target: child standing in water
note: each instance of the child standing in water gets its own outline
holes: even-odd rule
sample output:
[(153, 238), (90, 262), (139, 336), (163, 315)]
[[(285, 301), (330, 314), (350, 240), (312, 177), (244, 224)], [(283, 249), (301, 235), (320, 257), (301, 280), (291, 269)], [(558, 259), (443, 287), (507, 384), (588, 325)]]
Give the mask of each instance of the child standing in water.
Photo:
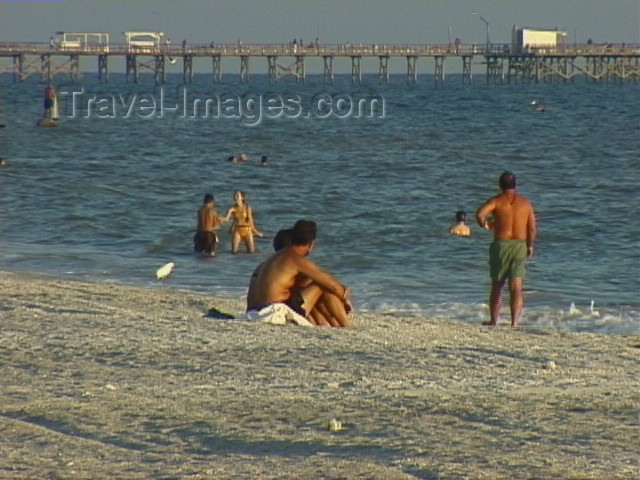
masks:
[(233, 223), (230, 230), (232, 238), (231, 253), (236, 254), (241, 241), (245, 243), (248, 253), (255, 253), (254, 234), (262, 238), (263, 235), (255, 226), (252, 207), (246, 201), (246, 192), (240, 191), (234, 191), (234, 205), (228, 211), (227, 215), (223, 221), (226, 222), (233, 219)]

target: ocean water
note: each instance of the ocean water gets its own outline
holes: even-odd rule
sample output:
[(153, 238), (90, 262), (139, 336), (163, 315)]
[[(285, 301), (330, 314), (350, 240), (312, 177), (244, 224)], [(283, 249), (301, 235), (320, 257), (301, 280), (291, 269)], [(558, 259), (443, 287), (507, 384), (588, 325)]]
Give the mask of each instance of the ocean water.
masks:
[[(301, 218), (315, 219), (319, 227), (318, 244), (311, 257), (352, 288), (357, 309), (387, 314), (434, 315), (477, 323), (487, 318), (489, 234), (473, 223), (473, 211), (497, 190), (497, 176), (507, 168), (518, 175), (521, 193), (534, 201), (539, 224), (539, 239), (525, 279), (524, 327), (640, 335), (640, 84), (586, 84), (582, 79), (570, 84), (487, 85), (479, 75), (469, 87), (452, 75), (442, 87), (435, 87), (431, 76), (421, 76), (416, 86), (407, 86), (404, 75), (392, 76), (390, 85), (378, 86), (376, 76), (365, 76), (362, 86), (351, 86), (349, 75), (338, 75), (333, 86), (323, 85), (321, 76), (309, 76), (303, 85), (288, 79), (271, 86), (264, 76), (252, 75), (249, 85), (240, 85), (237, 76), (225, 76), (223, 85), (213, 85), (209, 75), (197, 75), (188, 91), (203, 98), (242, 95), (255, 100), (266, 95), (298, 95), (303, 109), (321, 93), (334, 100), (367, 95), (384, 100), (384, 117), (360, 118), (347, 114), (293, 118), (295, 108), (278, 118), (192, 118), (169, 112), (161, 117), (135, 105), (131, 115), (125, 115), (130, 100), (160, 98), (150, 76), (141, 76), (139, 85), (127, 84), (123, 75), (112, 74), (106, 86), (87, 73), (77, 86), (60, 81), (57, 88), (70, 94), (59, 104), (62, 116), (58, 129), (35, 128), (41, 109), (44, 85), (33, 80), (15, 85), (6, 74), (0, 84), (0, 155), (9, 161), (0, 170), (0, 269), (42, 273), (73, 278), (192, 290), (237, 298), (243, 298), (251, 271), (270, 253), (273, 234)], [(230, 255), (228, 230), (223, 226), (217, 257), (202, 260), (191, 252), (196, 212), (206, 192), (214, 193), (219, 213), (226, 213), (235, 189), (246, 190), (260, 229), (266, 233), (255, 254)], [(474, 234), (468, 239), (447, 234), (456, 210), (467, 210)], [(94, 95), (98, 100), (122, 94), (119, 112), (108, 119), (109, 106), (98, 115), (86, 101)], [(170, 77), (162, 93), (169, 106), (180, 100), (180, 77)], [(169, 260), (178, 265), (172, 277), (162, 284), (154, 279), (155, 270)], [(251, 161), (233, 165), (226, 157), (241, 153), (250, 154)], [(544, 102), (545, 112), (534, 111), (531, 101)], [(268, 167), (259, 166), (261, 155), (269, 156)], [(508, 305), (503, 306), (503, 323), (508, 324)], [(83, 87), (85, 96), (71, 97)]]

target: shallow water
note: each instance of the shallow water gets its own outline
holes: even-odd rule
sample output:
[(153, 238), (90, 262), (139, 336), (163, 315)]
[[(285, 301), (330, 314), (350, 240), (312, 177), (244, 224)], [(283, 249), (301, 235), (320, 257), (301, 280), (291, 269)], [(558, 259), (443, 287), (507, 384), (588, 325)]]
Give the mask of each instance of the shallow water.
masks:
[[(14, 85), (6, 74), (2, 80), (0, 120), (8, 125), (0, 131), (0, 155), (10, 162), (0, 170), (0, 269), (38, 272), (100, 281), (155, 285), (154, 270), (169, 260), (178, 265), (167, 286), (242, 297), (251, 270), (270, 253), (273, 234), (302, 217), (318, 221), (320, 237), (313, 257), (351, 287), (359, 310), (441, 316), (475, 322), (486, 319), (489, 282), (486, 262), (490, 236), (472, 224), (475, 235), (466, 239), (450, 237), (447, 231), (457, 209), (467, 210), (471, 221), (476, 208), (497, 190), (497, 176), (505, 169), (513, 170), (520, 178), (520, 192), (534, 200), (539, 223), (539, 241), (527, 274), (524, 325), (624, 334), (640, 334), (640, 264), (639, 215), (640, 84), (594, 84), (486, 85), (478, 75), (470, 87), (451, 75), (443, 87), (435, 88), (429, 76), (421, 77), (416, 87), (406, 87), (404, 75), (393, 76), (390, 85), (378, 86), (376, 76), (365, 76), (363, 87), (351, 87), (349, 76), (337, 76), (334, 87), (323, 86), (321, 77), (311, 76), (303, 86), (289, 80), (270, 86), (263, 76), (253, 76), (250, 85), (239, 85), (235, 76), (225, 76), (225, 85), (212, 86), (210, 76), (197, 76), (189, 91), (205, 94), (278, 92), (300, 94), (306, 101), (318, 93), (380, 94), (385, 100), (385, 118), (266, 118), (252, 128), (246, 119), (162, 117), (70, 118), (69, 104), (60, 103), (63, 116), (59, 129), (33, 128), (39, 116), (44, 85), (33, 82)], [(247, 190), (260, 227), (267, 235), (256, 254), (231, 256), (225, 228), (217, 257), (206, 261), (191, 254), (195, 214), (204, 193), (213, 192), (221, 214), (230, 206), (234, 189)], [(108, 85), (99, 85), (90, 74), (81, 81), (86, 93), (158, 95), (149, 77), (142, 77), (139, 86), (127, 85), (122, 75), (112, 74)], [(245, 151), (253, 157), (247, 164), (230, 164), (225, 158)], [(547, 105), (544, 113), (534, 111), (529, 103), (535, 98)], [(167, 88), (170, 99), (180, 79), (171, 77)], [(269, 166), (259, 167), (260, 155), (269, 155)], [(61, 91), (78, 91), (79, 86), (59, 85)]]

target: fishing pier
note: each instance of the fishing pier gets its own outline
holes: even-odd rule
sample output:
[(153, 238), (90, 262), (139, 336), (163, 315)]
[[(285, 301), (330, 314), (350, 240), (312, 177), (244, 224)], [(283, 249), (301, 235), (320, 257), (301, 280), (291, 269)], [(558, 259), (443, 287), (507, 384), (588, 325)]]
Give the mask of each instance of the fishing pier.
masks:
[[(473, 65), (482, 65), (486, 70), (486, 82), (490, 84), (572, 82), (580, 74), (589, 82), (638, 82), (640, 78), (640, 44), (577, 44), (548, 47), (514, 48), (512, 44), (338, 44), (327, 45), (315, 43), (303, 44), (185, 44), (172, 45), (167, 41), (161, 44), (158, 37), (153, 42), (120, 44), (77, 42), (23, 43), (0, 42), (0, 56), (11, 60), (3, 72), (12, 72), (14, 82), (20, 82), (35, 74), (43, 82), (52, 82), (56, 76), (67, 76), (73, 81), (80, 81), (80, 59), (93, 59), (96, 65), (99, 81), (107, 84), (109, 80), (109, 59), (116, 57), (124, 58), (127, 82), (138, 83), (140, 71), (152, 72), (155, 85), (166, 83), (167, 62), (172, 65), (179, 62), (182, 68), (182, 81), (187, 84), (192, 82), (194, 62), (206, 62), (210, 65), (214, 84), (222, 81), (221, 65), (224, 58), (234, 58), (240, 62), (239, 76), (242, 83), (250, 83), (250, 65), (260, 61), (265, 66), (269, 81), (275, 83), (284, 76), (293, 76), (297, 82), (305, 82), (307, 61), (322, 62), (324, 83), (332, 84), (334, 77), (334, 59), (347, 59), (351, 64), (351, 83), (359, 85), (362, 81), (361, 61), (368, 58), (377, 60), (379, 84), (387, 84), (389, 80), (389, 61), (393, 58), (402, 58), (406, 64), (406, 80), (409, 85), (416, 84), (418, 77), (418, 61), (431, 58), (435, 66), (433, 72), (436, 85), (445, 82), (445, 62), (462, 62), (462, 84), (471, 84), (473, 75)], [(287, 58), (288, 66), (278, 63)]]

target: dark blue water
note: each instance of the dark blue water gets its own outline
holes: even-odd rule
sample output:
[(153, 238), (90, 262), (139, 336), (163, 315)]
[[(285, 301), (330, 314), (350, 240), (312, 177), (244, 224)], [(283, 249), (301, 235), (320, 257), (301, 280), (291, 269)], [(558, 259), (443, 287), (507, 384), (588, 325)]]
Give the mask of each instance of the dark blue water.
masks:
[[(215, 87), (208, 76), (198, 76), (188, 90), (203, 96), (277, 93), (300, 95), (303, 111), (316, 94), (369, 94), (385, 100), (385, 118), (324, 118), (284, 115), (279, 118), (187, 118), (174, 114), (101, 118), (85, 104), (74, 112), (69, 101), (59, 103), (62, 116), (58, 129), (36, 128), (44, 85), (33, 81), (15, 85), (5, 75), (0, 96), (0, 155), (10, 162), (0, 169), (0, 270), (37, 272), (100, 281), (153, 285), (156, 267), (173, 260), (178, 267), (166, 286), (242, 298), (251, 270), (270, 253), (272, 235), (301, 217), (318, 221), (320, 238), (312, 257), (352, 288), (359, 310), (436, 315), (476, 322), (487, 318), (489, 233), (475, 228), (472, 238), (455, 238), (446, 233), (457, 209), (473, 212), (487, 198), (497, 192), (497, 177), (505, 169), (513, 170), (520, 178), (520, 192), (534, 201), (539, 223), (539, 242), (527, 274), (524, 326), (640, 335), (640, 194), (640, 84), (594, 84), (486, 85), (478, 75), (471, 87), (450, 76), (443, 87), (435, 88), (427, 75), (414, 87), (407, 87), (402, 75), (393, 77), (390, 85), (378, 86), (376, 76), (365, 77), (363, 86), (352, 87), (349, 76), (338, 76), (333, 87), (322, 84), (321, 77), (309, 77), (304, 85), (289, 80), (270, 86), (264, 77), (253, 76), (249, 85), (239, 85), (235, 76)], [(231, 256), (226, 228), (222, 230), (219, 254), (212, 260), (199, 259), (191, 253), (195, 214), (205, 193), (212, 192), (222, 214), (231, 205), (233, 190), (247, 190), (259, 226), (267, 235), (256, 254)], [(160, 95), (149, 77), (142, 77), (139, 86), (125, 84), (123, 76), (111, 75), (109, 85), (100, 85), (89, 75), (82, 80), (86, 98), (96, 93), (118, 95), (135, 94), (154, 98)], [(164, 93), (175, 106), (178, 78), (170, 78)], [(252, 155), (252, 160), (243, 164), (228, 163), (227, 156), (241, 153)], [(546, 104), (545, 112), (535, 112), (530, 103), (535, 99)], [(79, 91), (80, 86), (59, 83), (60, 91)], [(260, 155), (269, 155), (269, 166), (259, 167)]]

